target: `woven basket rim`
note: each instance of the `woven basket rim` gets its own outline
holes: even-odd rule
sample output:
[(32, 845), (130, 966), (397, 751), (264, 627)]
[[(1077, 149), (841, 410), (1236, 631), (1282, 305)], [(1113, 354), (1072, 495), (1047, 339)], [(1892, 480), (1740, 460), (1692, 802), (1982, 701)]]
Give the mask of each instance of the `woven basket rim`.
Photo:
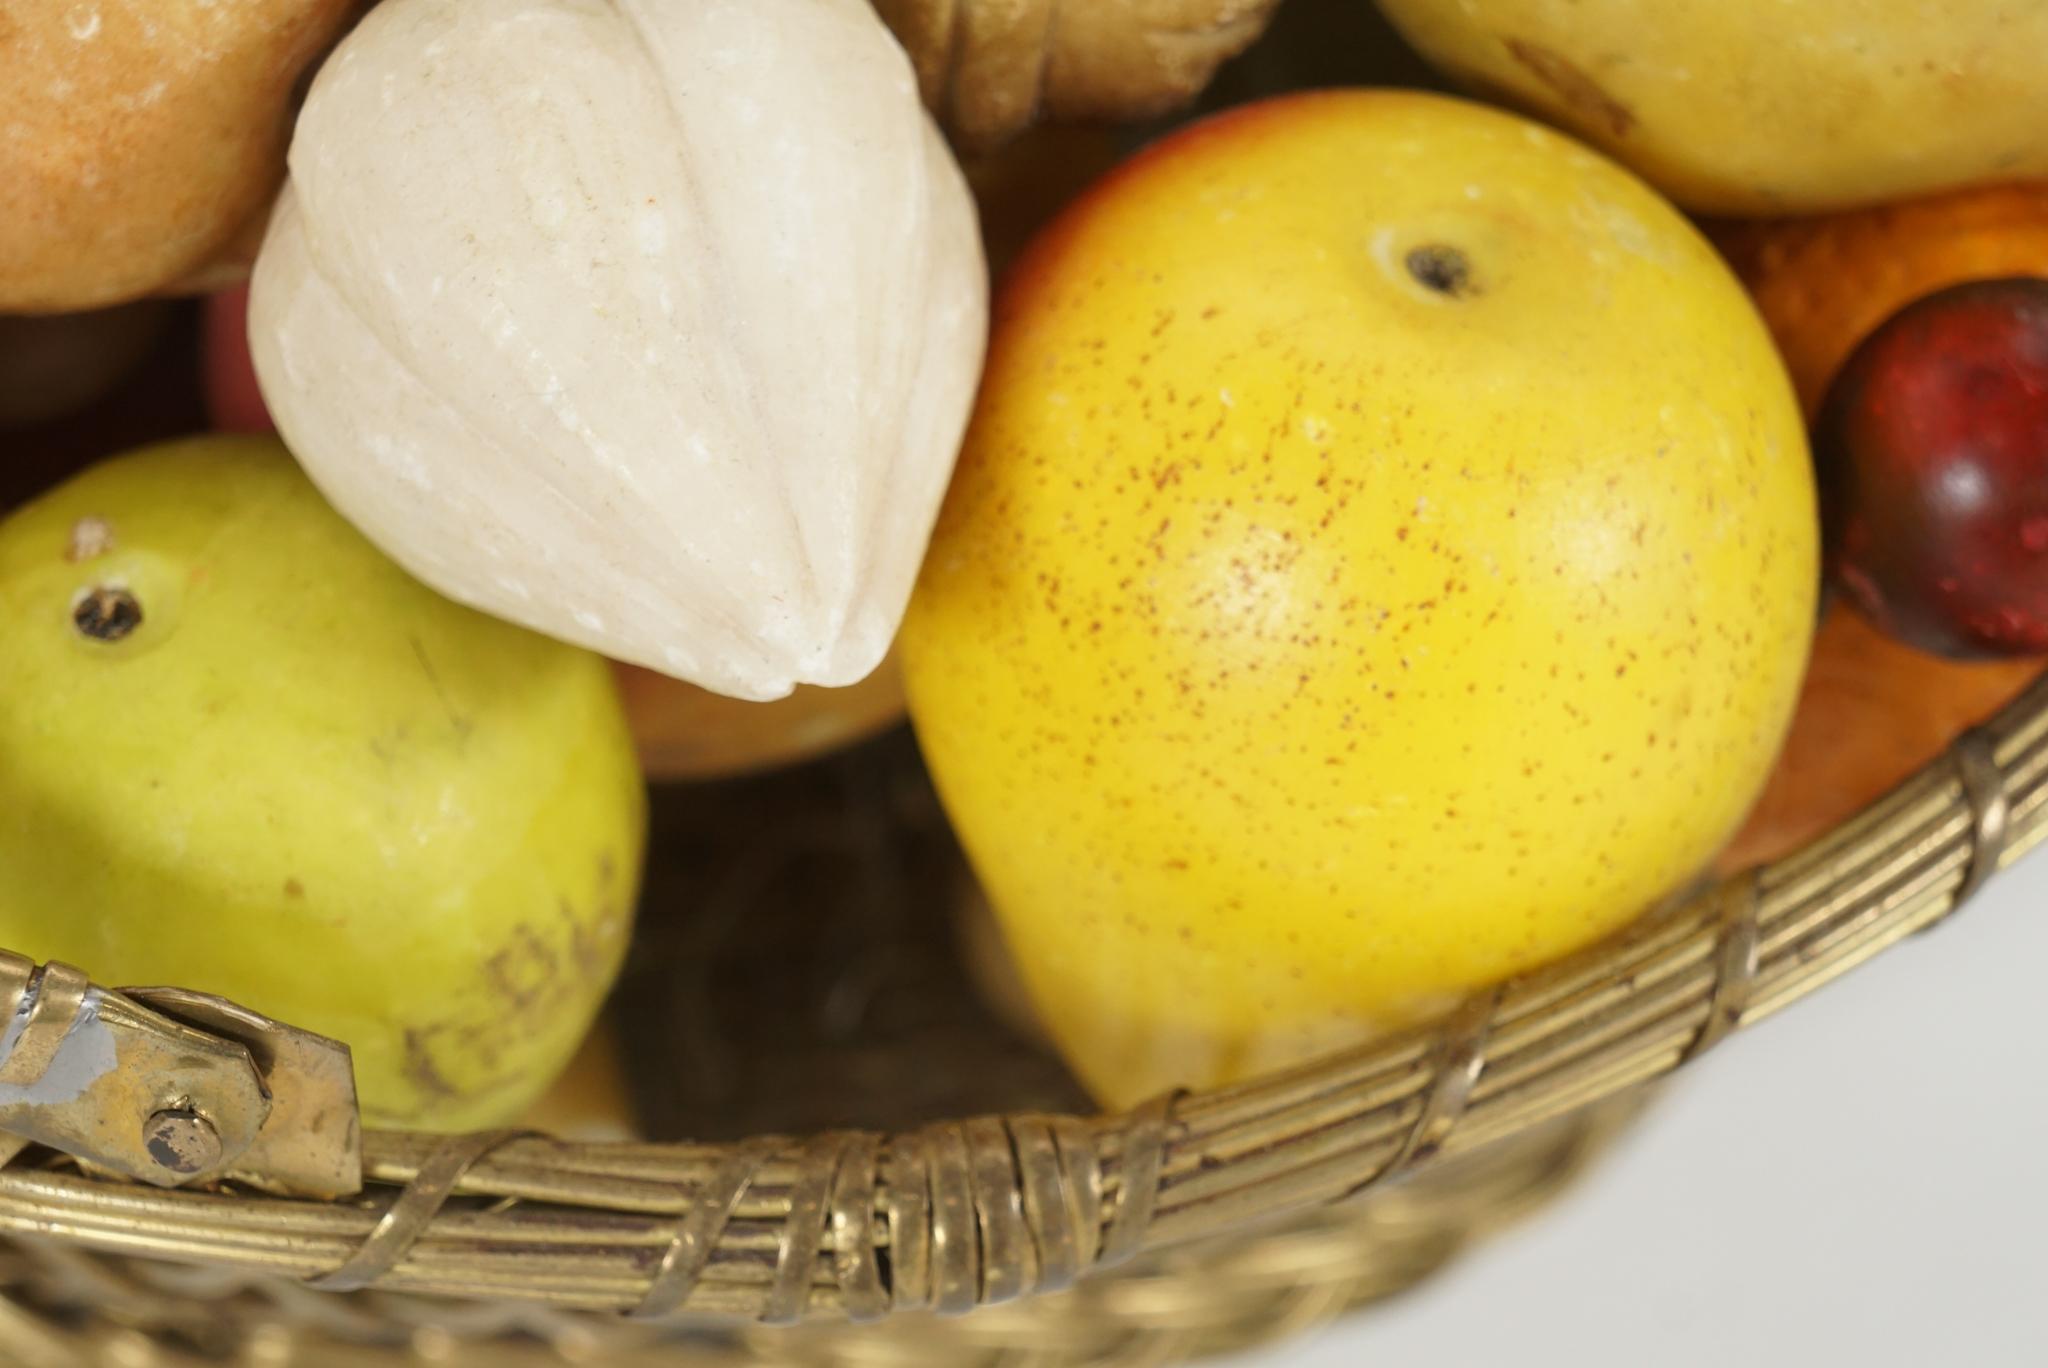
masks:
[(87, 1249), (300, 1279), (331, 1291), (373, 1286), (435, 1296), (764, 1324), (968, 1310), (1059, 1288), (1137, 1254), (1351, 1197), (1433, 1160), (1521, 1133), (1667, 1073), (1910, 935), (1941, 922), (1989, 877), (2048, 836), (2048, 676), (1841, 827), (1786, 858), (1719, 884), (1581, 954), (1477, 994), (1445, 1021), (1228, 1088), (1168, 1095), (1123, 1115), (978, 1117), (891, 1135), (852, 1131), (727, 1143), (570, 1143), (515, 1131), (448, 1137), (389, 1131), (364, 1135), (364, 1195), (329, 1203), (236, 1190), (155, 1189), (56, 1168), (0, 1168), (0, 1235), (35, 1236)]

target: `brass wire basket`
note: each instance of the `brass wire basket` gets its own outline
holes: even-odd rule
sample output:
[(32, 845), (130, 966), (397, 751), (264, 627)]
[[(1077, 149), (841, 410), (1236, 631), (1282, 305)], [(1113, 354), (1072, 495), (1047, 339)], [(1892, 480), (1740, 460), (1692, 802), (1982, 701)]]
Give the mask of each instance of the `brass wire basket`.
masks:
[[(1555, 1197), (1630, 1119), (1654, 1081), (1949, 913), (2048, 832), (2048, 679), (1851, 822), (1790, 858), (1698, 894), (1585, 954), (1477, 995), (1443, 1023), (1223, 1091), (1166, 1096), (1127, 1115), (1091, 1116), (1056, 1062), (975, 1000), (956, 965), (959, 859), (902, 736), (810, 774), (808, 793), (830, 790), (824, 813), (790, 814), (771, 848), (674, 855), (711, 808), (757, 828), (759, 811), (722, 790), (678, 818), (665, 844), (701, 893), (751, 881), (743, 907), (645, 933), (614, 1014), (632, 1048), (643, 1116), (692, 1143), (577, 1143), (512, 1131), (457, 1137), (356, 1131), (350, 1109), (293, 1131), (271, 1119), (226, 1126), (235, 1106), (197, 1090), (171, 1099), (162, 1076), (131, 1067), (31, 1143), (5, 1134), (81, 1011), (132, 1027), (246, 1083), (275, 1084), (272, 1117), (290, 1096), (282, 1055), (301, 1051), (299, 1089), (320, 1086), (321, 1043), (190, 995), (91, 990), (83, 973), (1, 955), (0, 1115), (0, 1364), (39, 1368), (183, 1368), (208, 1363), (386, 1368), (395, 1363), (715, 1368), (767, 1363), (839, 1368), (1153, 1368), (1286, 1336), (1413, 1285), (1469, 1244)], [(1100, 7), (1043, 0), (876, 0), (914, 57), (925, 94), (963, 147), (992, 145), (1043, 115), (1143, 115), (1187, 99), (1270, 19), (1279, 0), (1166, 0)], [(815, 898), (849, 895), (839, 923), (871, 938), (821, 944)], [(839, 1016), (847, 990), (864, 999), (862, 1031), (804, 1031), (791, 1024)], [(1252, 95), (1275, 79), (1256, 53), (1235, 75)], [(848, 835), (847, 813), (893, 812), (884, 829)], [(809, 880), (780, 885), (758, 871), (808, 861)], [(1338, 45), (1301, 43), (1310, 60)]]
[[(22, 1363), (389, 1362), (393, 1351), (430, 1361), (547, 1358), (616, 1363), (1017, 1364), (1164, 1363), (1301, 1327), (1426, 1275), (1471, 1237), (1557, 1187), (1620, 1120), (1642, 1086), (1945, 916), (2048, 832), (2048, 679), (1851, 822), (1792, 857), (1709, 890), (1589, 952), (1476, 996), (1444, 1023), (1233, 1088), (1163, 1097), (1124, 1116), (1026, 1111), (913, 1126), (677, 1144), (580, 1144), (509, 1132), (453, 1137), (377, 1132), (361, 1136), (362, 1192), (327, 1200), (271, 1195), (233, 1180), (203, 1189), (143, 1186), (32, 1146), (0, 1173), (0, 1350)], [(68, 1026), (48, 976), (7, 1061), (47, 1056)]]

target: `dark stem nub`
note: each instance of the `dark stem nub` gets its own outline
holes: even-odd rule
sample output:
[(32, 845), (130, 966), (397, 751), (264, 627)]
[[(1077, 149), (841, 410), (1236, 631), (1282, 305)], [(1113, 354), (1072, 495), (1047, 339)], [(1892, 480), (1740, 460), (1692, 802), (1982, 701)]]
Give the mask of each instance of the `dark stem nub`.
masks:
[(1457, 298), (1471, 292), (1470, 263), (1462, 250), (1438, 243), (1411, 248), (1405, 259), (1406, 267), (1413, 278), (1428, 289)]
[(96, 586), (82, 597), (73, 610), (73, 624), (82, 635), (103, 642), (116, 642), (132, 634), (143, 622), (143, 612), (140, 603), (127, 589)]

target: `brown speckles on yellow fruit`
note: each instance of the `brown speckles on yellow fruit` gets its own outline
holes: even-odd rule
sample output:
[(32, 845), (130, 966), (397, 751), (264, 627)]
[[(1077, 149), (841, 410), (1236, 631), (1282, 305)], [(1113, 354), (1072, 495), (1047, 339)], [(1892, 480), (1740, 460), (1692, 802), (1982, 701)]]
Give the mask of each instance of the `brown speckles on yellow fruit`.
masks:
[(1350, 92), (1278, 100), (1197, 126), (1139, 156), (1078, 204), (1025, 257), (1001, 302), (984, 394), (901, 642), (914, 719), (946, 800), (1050, 1026), (1093, 1089), (1115, 1103), (1173, 1084), (1217, 1083), (1436, 1009), (1467, 990), (1591, 940), (1670, 891), (1706, 863), (1761, 785), (1793, 702), (1811, 628), (1818, 538), (1803, 434), (1787, 380), (1748, 302), (1709, 248), (1666, 204), (1605, 161), (1524, 121), (1433, 96)]

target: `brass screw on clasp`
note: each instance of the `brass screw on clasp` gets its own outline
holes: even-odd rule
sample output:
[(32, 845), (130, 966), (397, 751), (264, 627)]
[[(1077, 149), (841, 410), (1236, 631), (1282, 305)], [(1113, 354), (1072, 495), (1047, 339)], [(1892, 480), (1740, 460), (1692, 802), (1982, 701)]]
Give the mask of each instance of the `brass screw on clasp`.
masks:
[(217, 1167), (222, 1158), (221, 1141), (213, 1125), (191, 1107), (174, 1107), (156, 1112), (145, 1122), (143, 1138), (146, 1150), (156, 1162), (168, 1171), (183, 1175), (198, 1173)]

